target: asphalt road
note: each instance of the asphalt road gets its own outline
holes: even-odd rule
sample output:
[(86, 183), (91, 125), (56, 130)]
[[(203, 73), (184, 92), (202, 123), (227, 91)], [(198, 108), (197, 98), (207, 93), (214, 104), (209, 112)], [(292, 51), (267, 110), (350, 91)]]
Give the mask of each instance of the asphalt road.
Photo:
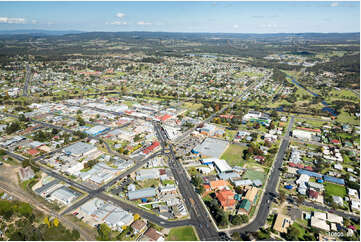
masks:
[[(326, 212), (333, 213), (340, 216), (345, 218), (360, 219), (360, 216), (348, 213), (342, 212), (343, 211), (333, 209), (326, 206), (320, 205), (322, 204), (307, 201), (303, 201), (303, 203), (302, 204), (308, 207), (310, 207), (321, 210)], [(289, 196), (294, 202), (296, 199), (295, 197)]]
[(278, 180), (279, 180), (282, 164), (285, 152), (287, 150), (289, 143), (289, 132), (292, 128), (294, 121), (294, 117), (291, 117), (290, 123), (287, 128), (285, 136), (283, 138), (272, 169), (269, 178), (266, 189), (265, 189), (263, 198), (260, 205), (258, 212), (255, 219), (249, 224), (239, 229), (229, 230), (229, 232), (238, 232), (240, 233), (255, 232), (264, 225), (269, 214), (270, 206), (272, 201), (274, 197), (272, 194), (276, 194)]
[(154, 127), (158, 138), (161, 144), (163, 149), (169, 151), (166, 154), (169, 158), (168, 164), (171, 169), (175, 179), (177, 181), (179, 190), (183, 197), (188, 211), (191, 217), (191, 221), (194, 221), (193, 224), (195, 227), (200, 240), (205, 241), (210, 240), (208, 241), (220, 240), (217, 230), (209, 217), (205, 207), (203, 207), (198, 195), (195, 191), (188, 178), (184, 169), (180, 163), (176, 161), (175, 155), (173, 149), (172, 144), (168, 144), (170, 148), (165, 149), (167, 142), (166, 134), (159, 124), (160, 123), (154, 123)]
[(31, 75), (32, 77), (31, 70), (31, 69), (27, 63), (26, 69), (26, 73), (25, 80), (26, 78), (23, 90), (23, 96), (28, 96), (29, 92), (28, 90), (29, 84), (29, 83), (31, 80)]

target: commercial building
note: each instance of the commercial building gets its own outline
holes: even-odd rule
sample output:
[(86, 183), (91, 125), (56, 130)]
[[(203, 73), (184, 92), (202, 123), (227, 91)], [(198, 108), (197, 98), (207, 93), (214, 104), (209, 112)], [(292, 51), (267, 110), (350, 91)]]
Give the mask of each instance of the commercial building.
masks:
[(292, 136), (296, 138), (302, 139), (303, 140), (307, 140), (311, 141), (313, 136), (315, 135), (315, 133), (307, 131), (296, 129), (292, 131)]
[(87, 156), (92, 153), (97, 151), (97, 148), (94, 146), (90, 144), (82, 142), (78, 142), (74, 144), (67, 147), (63, 149), (63, 152), (68, 155), (71, 155), (77, 157), (83, 156)]
[(213, 157), (218, 158), (221, 156), (228, 146), (228, 142), (227, 141), (211, 138), (206, 138), (202, 143), (198, 145), (193, 149), (193, 153), (200, 154), (203, 156), (209, 157)]
[(48, 198), (49, 200), (54, 201), (55, 201), (64, 205), (68, 205), (69, 204), (80, 195), (76, 192), (67, 187), (63, 186), (52, 192)]
[(150, 179), (158, 179), (159, 177), (159, 169), (142, 169), (136, 172), (136, 180), (138, 181), (142, 181)]
[(231, 166), (224, 160), (218, 159), (214, 159), (213, 163), (214, 163), (215, 166), (218, 173), (223, 173), (232, 172), (233, 170)]
[(129, 191), (128, 194), (128, 199), (130, 200), (134, 200), (143, 198), (147, 198), (156, 196), (156, 189), (151, 187), (150, 188), (146, 188), (138, 190), (133, 191)]
[(95, 198), (90, 200), (77, 209), (79, 213), (78, 217), (84, 217), (83, 221), (93, 226), (103, 223), (105, 223), (113, 230), (122, 231), (122, 227), (130, 225), (134, 219), (132, 214), (124, 210), (123, 209), (98, 198)]
[(109, 130), (111, 129), (108, 127), (103, 126), (99, 125), (97, 125), (91, 128), (86, 131), (85, 132), (90, 135), (95, 136), (99, 135), (100, 134)]

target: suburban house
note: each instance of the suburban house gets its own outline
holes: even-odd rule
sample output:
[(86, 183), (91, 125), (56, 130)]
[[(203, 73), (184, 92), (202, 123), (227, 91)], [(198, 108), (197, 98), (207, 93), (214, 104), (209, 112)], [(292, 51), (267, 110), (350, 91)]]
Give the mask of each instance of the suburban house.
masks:
[(282, 233), (287, 233), (287, 229), (292, 223), (291, 217), (280, 214), (278, 214), (273, 227), (274, 230), (279, 232)]
[(221, 205), (224, 210), (230, 210), (234, 209), (236, 204), (236, 200), (234, 198), (235, 194), (233, 191), (224, 189), (225, 190), (220, 190), (216, 192), (216, 196)]

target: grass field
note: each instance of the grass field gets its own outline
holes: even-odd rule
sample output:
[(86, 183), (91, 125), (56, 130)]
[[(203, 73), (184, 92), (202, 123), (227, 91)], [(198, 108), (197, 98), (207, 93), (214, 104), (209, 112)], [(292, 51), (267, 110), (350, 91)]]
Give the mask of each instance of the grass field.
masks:
[[(330, 95), (326, 97), (326, 101), (343, 100), (345, 100), (353, 102), (359, 102), (359, 97), (355, 93), (350, 90), (345, 89), (337, 90), (333, 89), (329, 94)], [(353, 100), (348, 97), (352, 97), (355, 99)]]
[(298, 122), (303, 122), (309, 124), (311, 127), (316, 128), (320, 128), (325, 125), (331, 125), (329, 124), (331, 123), (326, 120), (308, 120), (300, 118), (297, 118), (295, 121), (295, 125), (297, 121)]
[(203, 107), (203, 104), (198, 103), (184, 102), (183, 105), (183, 107), (192, 111), (198, 110), (199, 109)]
[(258, 77), (262, 77), (265, 75), (261, 73), (247, 72), (239, 72), (234, 74), (236, 78), (237, 77), (242, 77), (246, 76), (253, 77), (257, 76)]
[(326, 183), (324, 184), (325, 188), (325, 192), (330, 195), (334, 195), (338, 196), (343, 197), (346, 195), (346, 190), (344, 186), (338, 185), (331, 183)]
[(240, 145), (231, 144), (221, 157), (221, 159), (223, 159), (227, 161), (231, 166), (235, 166), (235, 165), (239, 166), (243, 166), (244, 162), (242, 158), (244, 147), (238, 146)]
[(347, 123), (355, 125), (359, 125), (360, 121), (359, 119), (355, 119), (354, 116), (349, 115), (348, 113), (343, 110), (345, 109), (341, 109), (341, 111), (339, 115), (337, 116), (336, 120), (339, 122), (343, 123)]
[(169, 233), (167, 239), (169, 241), (196, 241), (200, 240), (198, 239), (194, 230), (192, 226), (183, 226), (185, 227), (172, 228)]
[(243, 174), (243, 179), (249, 179), (254, 180), (258, 179), (262, 181), (264, 183), (265, 178), (265, 174), (262, 172), (257, 171), (248, 169), (244, 175)]

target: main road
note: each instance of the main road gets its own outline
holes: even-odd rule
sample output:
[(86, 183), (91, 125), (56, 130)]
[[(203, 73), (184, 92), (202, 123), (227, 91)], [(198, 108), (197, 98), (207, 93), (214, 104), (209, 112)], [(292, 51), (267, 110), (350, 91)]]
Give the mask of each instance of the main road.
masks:
[(26, 69), (25, 82), (23, 90), (23, 96), (28, 96), (28, 94), (29, 90), (28, 92), (29, 83), (31, 80), (31, 67), (30, 69), (29, 64), (27, 64)]
[[(202, 206), (202, 202), (187, 177), (186, 172), (180, 163), (176, 161), (175, 155), (173, 149), (172, 144), (167, 144), (167, 138), (164, 130), (159, 123), (155, 122), (154, 127), (157, 136), (163, 148), (161, 149), (169, 151), (166, 154), (169, 158), (168, 164), (171, 170), (178, 185), (179, 190), (183, 197), (188, 211), (191, 217), (191, 220), (195, 222), (195, 227), (200, 240), (205, 241), (210, 240), (208, 241), (220, 240), (217, 230), (208, 214), (205, 207)], [(164, 149), (168, 145), (168, 149)]]
[(273, 165), (266, 188), (264, 192), (264, 195), (262, 200), (257, 214), (253, 221), (244, 227), (239, 229), (229, 230), (231, 232), (247, 233), (248, 232), (255, 232), (264, 225), (269, 214), (270, 208), (271, 203), (275, 196), (278, 182), (280, 175), (280, 169), (282, 165), (285, 152), (288, 147), (290, 139), (289, 137), (289, 133), (292, 129), (294, 121), (294, 117), (292, 116), (286, 131), (286, 133), (283, 138), (278, 152), (276, 156), (276, 159)]

